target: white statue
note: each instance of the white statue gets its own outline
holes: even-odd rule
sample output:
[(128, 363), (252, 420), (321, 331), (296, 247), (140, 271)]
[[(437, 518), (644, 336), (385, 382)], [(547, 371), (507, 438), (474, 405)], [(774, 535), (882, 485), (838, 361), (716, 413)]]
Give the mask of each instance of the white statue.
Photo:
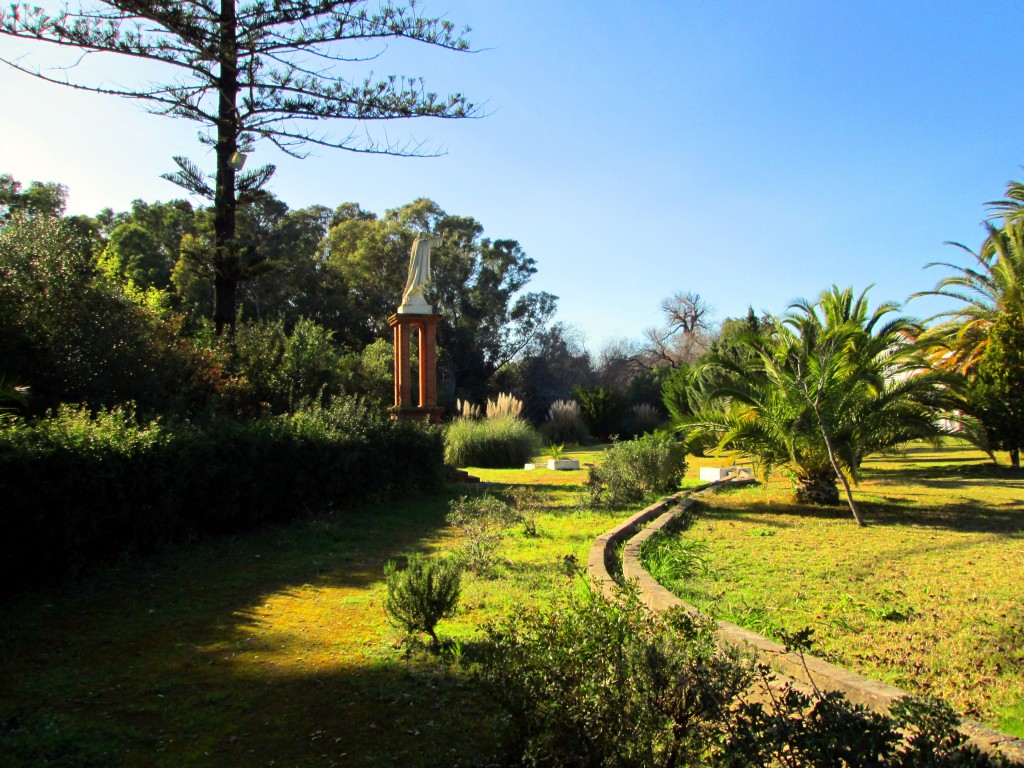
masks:
[(402, 314), (433, 314), (433, 307), (427, 303), (423, 295), (424, 288), (430, 283), (430, 254), (432, 246), (440, 244), (441, 240), (439, 236), (420, 235), (415, 238), (411, 249), (407, 280), (398, 312)]

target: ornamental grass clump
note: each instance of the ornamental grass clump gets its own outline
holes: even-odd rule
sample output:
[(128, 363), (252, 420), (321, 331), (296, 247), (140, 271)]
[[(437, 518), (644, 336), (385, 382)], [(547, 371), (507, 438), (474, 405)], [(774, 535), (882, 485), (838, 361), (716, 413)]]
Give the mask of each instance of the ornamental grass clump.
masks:
[(638, 435), (652, 433), (660, 426), (663, 421), (663, 417), (656, 407), (648, 403), (640, 403), (635, 405), (630, 409), (629, 420), (632, 433)]
[(507, 418), (518, 419), (522, 418), (524, 403), (510, 393), (501, 393), (494, 399), (488, 399), (486, 403), (486, 413), (488, 419), (501, 420)]
[(396, 626), (406, 631), (408, 637), (412, 638), (421, 632), (429, 635), (434, 649), (441, 647), (435, 628), (440, 619), (454, 617), (461, 592), (461, 566), (453, 559), (437, 557), (428, 559), (418, 553), (408, 555), (406, 568), (400, 571), (395, 561), (389, 561), (384, 568), (387, 590), (384, 607), (390, 621)]
[(457, 418), (445, 429), (445, 463), (458, 467), (512, 468), (521, 467), (539, 452), (541, 443), (539, 435), (533, 427), (523, 420), (509, 416), (493, 417), (489, 413), (486, 419)]
[(572, 400), (557, 400), (549, 408), (547, 417), (541, 429), (545, 439), (551, 444), (583, 444), (589, 442), (590, 436), (581, 414), (580, 404)]
[(460, 417), (466, 419), (478, 419), (483, 417), (483, 407), (472, 402), (459, 399), (456, 402), (456, 410)]

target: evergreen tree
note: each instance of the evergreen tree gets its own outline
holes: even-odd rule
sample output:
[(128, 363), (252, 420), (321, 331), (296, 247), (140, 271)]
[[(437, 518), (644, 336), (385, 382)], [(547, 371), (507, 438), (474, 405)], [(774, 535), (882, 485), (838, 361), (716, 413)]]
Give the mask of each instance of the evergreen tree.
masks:
[(992, 447), (1009, 451), (1012, 465), (1016, 468), (1020, 468), (1020, 450), (1024, 445), (1024, 311), (1018, 306), (1001, 315), (991, 327), (987, 346), (971, 395), (974, 406), (986, 430)]
[[(165, 177), (213, 202), (214, 323), (218, 332), (236, 323), (238, 282), (247, 269), (236, 236), (235, 215), (239, 196), (261, 189), (275, 169), (270, 165), (241, 173), (245, 150), (255, 142), (265, 139), (292, 156), (302, 157), (310, 145), (397, 155), (425, 155), (422, 144), (365, 138), (375, 122), (421, 117), (466, 118), (478, 113), (461, 93), (444, 96), (428, 91), (420, 78), (347, 79), (335, 70), (359, 56), (348, 48), (365, 44), (410, 41), (453, 51), (467, 51), (468, 39), (447, 20), (422, 15), (414, 4), (384, 2), (376, 11), (368, 11), (366, 0), (263, 2), (179, 0), (110, 0), (96, 3), (72, 3), (54, 15), (40, 7), (18, 3), (0, 11), (0, 34), (95, 53), (116, 54), (165, 68), (169, 75), (165, 82), (127, 88), (69, 80), (66, 68), (54, 76), (20, 58), (0, 61), (43, 80), (90, 91), (144, 100), (159, 114), (195, 121), (204, 127), (203, 141), (214, 148), (217, 166), (211, 181), (190, 159), (175, 157), (179, 170)], [(363, 127), (338, 138), (327, 133), (322, 125), (329, 120), (353, 121)]]

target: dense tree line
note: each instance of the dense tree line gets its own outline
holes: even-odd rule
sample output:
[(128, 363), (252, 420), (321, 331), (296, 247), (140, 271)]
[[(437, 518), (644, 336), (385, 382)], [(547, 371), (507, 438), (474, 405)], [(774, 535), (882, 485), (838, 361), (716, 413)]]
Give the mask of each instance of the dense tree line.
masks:
[(37, 410), (65, 401), (87, 401), (98, 405), (131, 400), (156, 408), (162, 399), (172, 411), (185, 405), (181, 400), (214, 400), (232, 407), (248, 407), (246, 397), (282, 410), (321, 391), (344, 391), (368, 396), (386, 406), (390, 386), (389, 317), (401, 302), (410, 246), (417, 233), (430, 232), (443, 238), (433, 254), (433, 281), (427, 296), (442, 317), (439, 333), (441, 394), (452, 406), (457, 398), (482, 401), (494, 384), (495, 373), (551, 335), (557, 297), (526, 289), (537, 265), (514, 239), (490, 239), (474, 217), (449, 215), (434, 202), (423, 198), (379, 216), (354, 203), (293, 209), (267, 191), (247, 195), (238, 211), (238, 241), (242, 258), (239, 290), (241, 323), (232, 338), (215, 339), (210, 319), (215, 269), (212, 211), (181, 200), (152, 203), (136, 200), (128, 212), (105, 210), (93, 217), (62, 217), (67, 191), (62, 185), (33, 182), (27, 189), (9, 176), (0, 177), (4, 281), (0, 323), (4, 375), (31, 387)]

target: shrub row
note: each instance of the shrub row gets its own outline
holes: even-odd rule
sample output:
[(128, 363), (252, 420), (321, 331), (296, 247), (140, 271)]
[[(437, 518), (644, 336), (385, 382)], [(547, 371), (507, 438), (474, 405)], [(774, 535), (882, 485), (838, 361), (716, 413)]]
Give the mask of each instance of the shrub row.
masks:
[(8, 544), (0, 563), (3, 590), (12, 590), (59, 577), (124, 554), (149, 551), (165, 543), (208, 533), (236, 532), (270, 522), (284, 522), (316, 510), (438, 486), (443, 479), (442, 444), (439, 432), (396, 421), (353, 400), (339, 399), (324, 407), (312, 407), (291, 415), (244, 421), (221, 416), (198, 422), (138, 422), (130, 409), (118, 408), (92, 415), (85, 408), (64, 406), (48, 418), (10, 425), (0, 430), (0, 521)]

